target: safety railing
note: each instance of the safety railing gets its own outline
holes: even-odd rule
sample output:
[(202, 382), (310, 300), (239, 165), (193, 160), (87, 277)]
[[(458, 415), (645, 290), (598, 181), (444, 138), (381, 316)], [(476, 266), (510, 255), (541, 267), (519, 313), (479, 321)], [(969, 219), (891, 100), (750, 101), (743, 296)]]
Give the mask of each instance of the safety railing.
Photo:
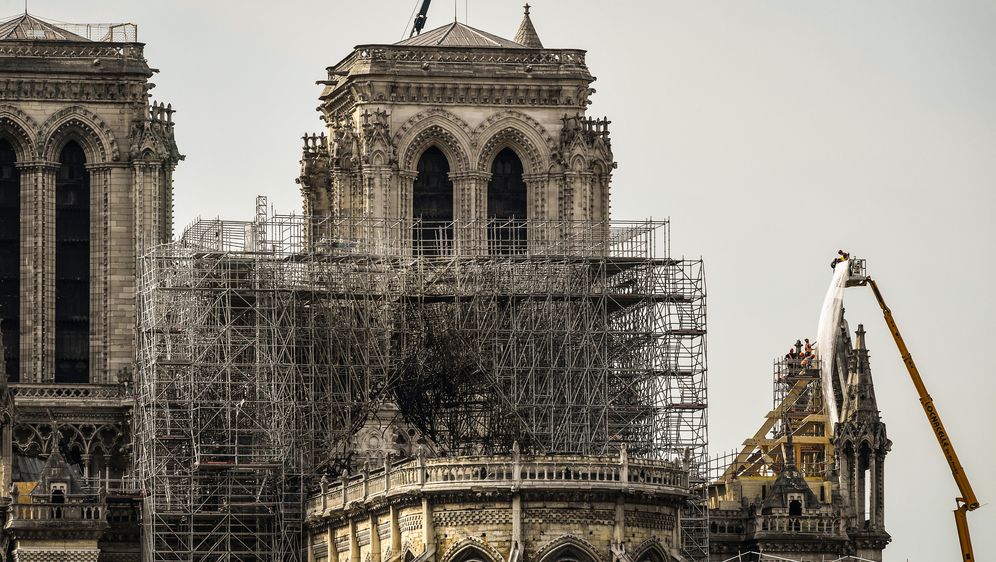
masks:
[(448, 221), (337, 217), (331, 218), (314, 218), (278, 215), (259, 221), (232, 221), (216, 219), (199, 219), (186, 228), (181, 238), (181, 246), (197, 252), (257, 252), (282, 257), (306, 254), (329, 256), (427, 257), (541, 256), (570, 257), (649, 258), (666, 249), (666, 221), (591, 221), (499, 219)]

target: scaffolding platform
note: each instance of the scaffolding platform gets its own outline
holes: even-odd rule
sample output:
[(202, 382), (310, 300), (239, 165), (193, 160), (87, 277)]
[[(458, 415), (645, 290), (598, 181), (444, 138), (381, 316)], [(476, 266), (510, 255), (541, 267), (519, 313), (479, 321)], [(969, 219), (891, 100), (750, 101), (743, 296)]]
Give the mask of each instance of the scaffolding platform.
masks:
[[(694, 503), (682, 518), (688, 557), (699, 560), (709, 553), (705, 487), (707, 401), (705, 347), (705, 286), (702, 262), (669, 256), (666, 222), (603, 223), (529, 220), (515, 225), (528, 236), (502, 247), (485, 235), (505, 226), (478, 221), (442, 225), (455, 235), (432, 248), (411, 244), (412, 221), (344, 218), (319, 220), (265, 214), (254, 221), (199, 221), (187, 229), (180, 241), (153, 249), (141, 266), (136, 432), (140, 473), (150, 494), (144, 536), (157, 560), (198, 559), (204, 552), (253, 552), (242, 560), (304, 560), (300, 531), (306, 497), (322, 475), (356, 469), (349, 438), (388, 403), (442, 455), (510, 454), (515, 444), (530, 453), (616, 454), (623, 445), (632, 457), (681, 461), (692, 474)], [(244, 501), (274, 507), (267, 511), (221, 510)], [(226, 456), (239, 462), (209, 462)]]

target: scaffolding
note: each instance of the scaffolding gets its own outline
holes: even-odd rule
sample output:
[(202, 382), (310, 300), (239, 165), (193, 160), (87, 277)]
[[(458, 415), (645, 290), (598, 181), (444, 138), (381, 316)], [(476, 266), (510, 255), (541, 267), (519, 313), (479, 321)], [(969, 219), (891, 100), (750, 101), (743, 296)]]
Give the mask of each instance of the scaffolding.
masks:
[[(387, 405), (397, 410), (437, 455), (509, 454), (516, 445), (530, 453), (612, 454), (624, 447), (634, 457), (683, 460), (702, 483), (706, 448), (705, 286), (701, 261), (670, 258), (663, 222), (473, 221), (440, 224), (397, 220), (267, 216), (264, 201), (254, 221), (198, 221), (175, 243), (159, 247), (144, 258), (140, 294), (137, 432), (138, 464), (147, 494), (144, 540), (153, 560), (300, 560), (302, 555), (301, 530), (305, 494), (321, 475), (362, 468), (351, 450), (350, 437)], [(701, 496), (683, 519), (687, 552), (696, 560), (709, 553), (704, 485)]]

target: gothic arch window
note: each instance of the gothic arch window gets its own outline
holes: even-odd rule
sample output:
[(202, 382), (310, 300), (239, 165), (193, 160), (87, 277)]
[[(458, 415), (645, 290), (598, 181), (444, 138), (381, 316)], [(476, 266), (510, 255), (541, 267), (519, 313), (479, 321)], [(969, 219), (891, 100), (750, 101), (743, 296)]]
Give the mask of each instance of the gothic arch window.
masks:
[(422, 153), (417, 165), (417, 174), (412, 191), (413, 247), (415, 255), (431, 256), (449, 253), (453, 238), (453, 183), (449, 177), (450, 165), (446, 157), (438, 147), (432, 145)]
[(487, 215), (489, 219), (488, 240), (490, 253), (508, 255), (525, 253), (527, 240), (525, 219), (527, 218), (527, 190), (523, 177), (523, 165), (517, 154), (510, 148), (505, 148), (496, 155), (493, 161), (487, 195)]
[(6, 141), (0, 139), (0, 338), (2, 338), (3, 353), (0, 359), (10, 381), (19, 381), (20, 287), (20, 186), (19, 173), (16, 167), (16, 154), (14, 148)]
[(59, 159), (60, 166), (56, 178), (56, 237), (55, 324), (55, 382), (72, 383), (85, 383), (89, 381), (89, 359), (90, 219), (90, 180), (83, 149), (76, 141), (69, 141), (61, 151)]
[(601, 562), (594, 556), (574, 540), (569, 540), (542, 556), (540, 562)]
[[(653, 545), (645, 550), (636, 557), (637, 562), (667, 562), (671, 559), (661, 551), (659, 546)], [(711, 532), (718, 532), (715, 527), (711, 528)]]
[(472, 546), (467, 546), (462, 548), (449, 560), (446, 562), (493, 562), (493, 558), (479, 548)]

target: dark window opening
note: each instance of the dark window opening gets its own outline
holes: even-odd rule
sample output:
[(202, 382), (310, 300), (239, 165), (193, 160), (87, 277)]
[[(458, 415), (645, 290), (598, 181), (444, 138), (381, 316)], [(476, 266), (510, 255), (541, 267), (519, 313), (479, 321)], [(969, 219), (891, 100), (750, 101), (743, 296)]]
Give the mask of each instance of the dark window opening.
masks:
[(511, 255), (525, 253), (527, 240), (525, 219), (527, 218), (527, 191), (523, 176), (523, 165), (516, 153), (511, 148), (504, 148), (495, 158), (492, 165), (492, 176), (488, 186), (487, 199), (487, 215), (489, 219), (488, 234), (489, 250), (491, 254)]
[(794, 499), (789, 502), (789, 516), (802, 516), (802, 505), (801, 501), (797, 499)]
[(420, 158), (418, 164), (418, 174), (413, 187), (413, 248), (415, 255), (431, 256), (447, 254), (452, 245), (453, 235), (453, 184), (449, 177), (450, 170), (448, 161), (440, 149), (434, 146), (427, 149)]
[(9, 380), (15, 382), (19, 380), (20, 332), (20, 191), (19, 172), (16, 167), (16, 154), (12, 146), (5, 141), (0, 140), (0, 336), (3, 348), (2, 360), (4, 370)]
[(85, 155), (79, 144), (71, 141), (62, 150), (56, 180), (56, 214), (55, 353), (55, 381), (65, 383), (85, 383), (89, 381), (89, 307), (90, 273), (89, 269), (90, 253), (90, 177), (85, 165)]

